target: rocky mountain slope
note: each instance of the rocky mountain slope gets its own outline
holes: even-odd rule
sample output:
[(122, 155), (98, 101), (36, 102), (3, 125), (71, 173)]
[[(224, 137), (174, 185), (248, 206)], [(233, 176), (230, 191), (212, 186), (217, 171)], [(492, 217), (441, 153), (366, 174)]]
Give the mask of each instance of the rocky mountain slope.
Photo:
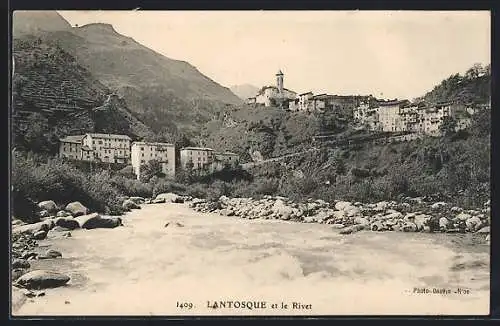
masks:
[[(122, 99), (115, 95), (105, 86), (98, 81), (84, 68), (80, 66), (74, 57), (52, 42), (48, 42), (33, 36), (25, 36), (14, 40), (13, 45), (13, 59), (15, 66), (12, 85), (13, 115), (15, 140), (16, 146), (29, 149), (54, 151), (56, 146), (56, 138), (70, 134), (90, 132), (117, 132), (140, 138), (150, 136), (152, 131), (131, 113)], [(48, 139), (48, 143), (43, 142)]]
[(260, 89), (258, 87), (248, 84), (244, 84), (240, 85), (234, 85), (230, 87), (230, 90), (240, 98), (244, 100), (248, 99), (248, 98), (256, 96)]
[[(55, 42), (63, 49), (75, 57), (78, 64), (84, 67), (100, 82), (123, 98), (129, 109), (141, 120), (156, 132), (166, 131), (171, 132), (181, 131), (191, 136), (196, 135), (200, 126), (208, 121), (231, 105), (240, 104), (241, 100), (229, 90), (202, 74), (194, 67), (186, 62), (170, 59), (138, 43), (131, 38), (118, 34), (111, 25), (97, 23), (69, 29), (40, 28), (51, 31), (39, 33), (39, 37), (47, 41)], [(60, 15), (58, 25), (64, 20)], [(31, 17), (31, 12), (23, 15)]]

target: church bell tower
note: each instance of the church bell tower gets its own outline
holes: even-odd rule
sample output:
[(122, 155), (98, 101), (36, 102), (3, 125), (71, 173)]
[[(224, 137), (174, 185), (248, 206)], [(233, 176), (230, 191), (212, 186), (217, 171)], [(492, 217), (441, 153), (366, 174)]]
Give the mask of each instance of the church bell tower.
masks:
[(276, 75), (277, 79), (277, 86), (279, 94), (283, 94), (284, 84), (284, 75), (282, 71), (280, 69)]

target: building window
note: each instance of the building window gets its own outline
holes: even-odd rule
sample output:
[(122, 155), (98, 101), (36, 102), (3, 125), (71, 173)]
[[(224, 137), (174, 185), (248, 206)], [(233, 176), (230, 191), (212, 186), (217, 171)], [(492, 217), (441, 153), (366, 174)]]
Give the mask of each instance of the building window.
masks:
[(144, 153), (142, 153), (142, 157), (144, 157)]
[(144, 151), (144, 147), (141, 147), (140, 150), (143, 151)]
[(103, 142), (102, 141), (98, 141), (98, 144), (102, 145)]

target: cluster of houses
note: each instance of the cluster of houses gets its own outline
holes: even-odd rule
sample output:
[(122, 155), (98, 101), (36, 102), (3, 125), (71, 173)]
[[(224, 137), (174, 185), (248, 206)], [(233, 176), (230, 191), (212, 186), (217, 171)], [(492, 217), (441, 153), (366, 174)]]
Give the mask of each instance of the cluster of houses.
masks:
[(256, 106), (261, 105), (268, 107), (279, 107), (292, 111), (315, 112), (321, 112), (337, 110), (346, 110), (353, 113), (354, 121), (360, 126), (373, 130), (387, 132), (408, 132), (416, 135), (425, 134), (433, 136), (441, 135), (440, 126), (447, 117), (452, 117), (456, 123), (455, 130), (461, 130), (470, 125), (472, 115), (480, 107), (491, 107), (491, 103), (476, 107), (460, 105), (449, 102), (431, 104), (423, 102), (413, 103), (407, 100), (379, 100), (370, 95), (366, 96), (346, 96), (322, 94), (315, 95), (311, 92), (299, 94), (284, 87), (284, 73), (280, 70), (276, 75), (276, 86), (266, 86), (261, 89), (256, 96), (247, 99), (247, 104)]
[(82, 135), (78, 135), (66, 136), (60, 140), (59, 156), (73, 160), (131, 165), (138, 179), (140, 178), (141, 172), (141, 166), (153, 160), (160, 162), (162, 171), (166, 176), (174, 177), (176, 172), (176, 164), (180, 164), (183, 168), (203, 172), (209, 171), (214, 172), (222, 169), (226, 166), (233, 166), (239, 163), (239, 155), (229, 152), (215, 152), (212, 148), (198, 147), (184, 147), (179, 150), (180, 160), (176, 159), (176, 149), (174, 144), (155, 142), (133, 142), (129, 136), (116, 134), (89, 133)]
[(369, 96), (360, 96), (319, 94), (315, 95), (311, 91), (299, 94), (297, 92), (284, 88), (284, 74), (280, 69), (276, 75), (276, 86), (266, 86), (262, 87), (256, 96), (248, 98), (246, 103), (254, 106), (261, 105), (267, 107), (279, 107), (292, 111), (315, 112), (322, 112), (335, 109), (354, 109), (361, 101), (366, 100)]
[[(471, 117), (479, 107), (474, 109), (470, 106), (458, 105), (452, 102), (446, 102), (431, 104), (424, 102), (412, 103), (407, 100), (392, 100), (384, 101), (372, 99), (373, 100), (361, 103), (353, 112), (355, 122), (371, 130), (390, 132), (405, 132), (438, 136), (442, 133), (440, 127), (447, 117), (452, 118), (456, 123), (455, 130), (459, 130), (464, 129), (471, 124)], [(488, 107), (487, 104), (481, 107)]]

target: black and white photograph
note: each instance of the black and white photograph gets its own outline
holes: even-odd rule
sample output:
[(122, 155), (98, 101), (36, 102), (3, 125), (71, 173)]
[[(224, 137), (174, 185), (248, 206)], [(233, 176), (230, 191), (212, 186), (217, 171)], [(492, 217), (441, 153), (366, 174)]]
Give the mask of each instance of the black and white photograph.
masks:
[(12, 317), (83, 316), (408, 316), (489, 315), (490, 311), (491, 11), (248, 10), (244, 11), (137, 10), (28, 10), (12, 12), (10, 115), (10, 312)]

